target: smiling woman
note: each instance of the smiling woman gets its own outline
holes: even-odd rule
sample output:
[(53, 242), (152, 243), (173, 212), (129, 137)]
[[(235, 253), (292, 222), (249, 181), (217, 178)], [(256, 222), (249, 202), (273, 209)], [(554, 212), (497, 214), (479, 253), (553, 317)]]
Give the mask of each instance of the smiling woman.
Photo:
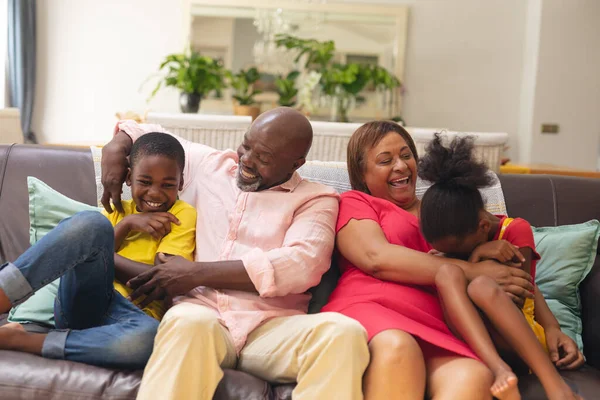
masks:
[[(342, 194), (336, 230), (336, 244), (340, 255), (339, 266), (343, 274), (323, 311), (335, 311), (358, 320), (367, 330), (372, 362), (365, 373), (365, 399), (399, 398), (401, 394), (407, 398), (424, 398), (426, 387), (430, 397), (462, 398), (484, 398), (480, 394), (488, 392), (492, 382), (492, 376), (467, 345), (453, 334), (445, 323), (444, 314), (434, 288), (435, 272), (449, 261), (474, 274), (470, 264), (459, 260), (446, 259), (429, 254), (432, 248), (422, 235), (419, 224), (420, 203), (415, 194), (418, 155), (412, 137), (400, 126), (392, 122), (374, 121), (359, 127), (351, 137), (348, 148), (348, 169), (353, 190)], [(461, 384), (455, 381), (461, 376)]]

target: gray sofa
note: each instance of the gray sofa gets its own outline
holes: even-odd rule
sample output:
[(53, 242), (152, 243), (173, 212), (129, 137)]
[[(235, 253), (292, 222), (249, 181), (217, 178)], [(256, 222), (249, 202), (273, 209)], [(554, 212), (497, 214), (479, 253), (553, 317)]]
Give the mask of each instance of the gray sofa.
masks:
[[(29, 245), (27, 176), (35, 176), (69, 197), (90, 204), (96, 204), (96, 187), (92, 157), (89, 150), (25, 145), (4, 146), (0, 147), (0, 262), (15, 260)], [(0, 350), (0, 399), (134, 399), (140, 382), (141, 371), (116, 371), (65, 361), (50, 360), (31, 355)], [(600, 180), (550, 176), (500, 175), (509, 214), (526, 218), (535, 226), (550, 226), (583, 222), (592, 219), (600, 219)], [(563, 373), (569, 383), (577, 387), (580, 393), (588, 400), (600, 397), (600, 310), (597, 306), (600, 295), (600, 269), (598, 260), (582, 287), (583, 333), (587, 363), (582, 370)], [(214, 399), (291, 399), (292, 385), (273, 385), (242, 372), (227, 370)], [(316, 291), (311, 308), (314, 312), (325, 302), (337, 279), (336, 269), (332, 269), (323, 279)], [(543, 391), (534, 376), (525, 375), (520, 377), (520, 385), (524, 400), (545, 399)], [(4, 316), (0, 316), (0, 325)]]

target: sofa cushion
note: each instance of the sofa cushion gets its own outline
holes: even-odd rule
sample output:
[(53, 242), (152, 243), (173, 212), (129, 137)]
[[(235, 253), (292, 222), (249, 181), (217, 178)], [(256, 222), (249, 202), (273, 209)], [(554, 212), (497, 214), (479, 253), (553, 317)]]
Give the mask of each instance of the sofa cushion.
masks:
[[(73, 200), (50, 187), (42, 181), (34, 177), (27, 177), (29, 198), (30, 242), (33, 245), (55, 227), (60, 221), (81, 211), (93, 210), (98, 211), (98, 207), (93, 206)], [(55, 280), (41, 289), (23, 303), (18, 306), (12, 308), (9, 317), (10, 322), (35, 323), (47, 326), (54, 326), (54, 316), (53, 305), (58, 290), (59, 280)]]
[(583, 352), (581, 309), (579, 286), (591, 270), (595, 260), (600, 232), (600, 224), (596, 219), (582, 224), (540, 228), (533, 228), (537, 251), (542, 257), (537, 266), (536, 283), (544, 296), (551, 310), (559, 322), (562, 330), (576, 342), (579, 348)]

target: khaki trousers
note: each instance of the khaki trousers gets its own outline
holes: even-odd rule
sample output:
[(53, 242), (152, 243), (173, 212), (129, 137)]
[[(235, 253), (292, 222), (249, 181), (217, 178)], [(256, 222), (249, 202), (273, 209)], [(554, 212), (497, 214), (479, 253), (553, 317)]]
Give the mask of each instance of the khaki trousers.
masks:
[(208, 307), (189, 303), (182, 303), (168, 310), (162, 321), (156, 337), (153, 353), (144, 372), (138, 399), (211, 400), (223, 375), (222, 368), (237, 368), (270, 382), (285, 383), (298, 382), (292, 397), (296, 400), (332, 399), (353, 400), (362, 400), (362, 376), (369, 362), (369, 355), (366, 332), (362, 326), (354, 320), (337, 313), (325, 313), (274, 318), (254, 330), (250, 335), (238, 359), (230, 334), (218, 321), (216, 312)]

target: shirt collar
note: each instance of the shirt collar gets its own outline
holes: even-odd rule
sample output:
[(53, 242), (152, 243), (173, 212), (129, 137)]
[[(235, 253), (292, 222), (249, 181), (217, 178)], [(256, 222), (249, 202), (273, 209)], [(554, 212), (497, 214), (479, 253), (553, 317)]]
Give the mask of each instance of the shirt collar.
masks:
[(287, 191), (292, 192), (295, 190), (302, 180), (302, 179), (299, 174), (295, 171), (294, 171), (291, 178), (287, 181), (281, 184), (270, 189), (274, 189), (279, 188)]

